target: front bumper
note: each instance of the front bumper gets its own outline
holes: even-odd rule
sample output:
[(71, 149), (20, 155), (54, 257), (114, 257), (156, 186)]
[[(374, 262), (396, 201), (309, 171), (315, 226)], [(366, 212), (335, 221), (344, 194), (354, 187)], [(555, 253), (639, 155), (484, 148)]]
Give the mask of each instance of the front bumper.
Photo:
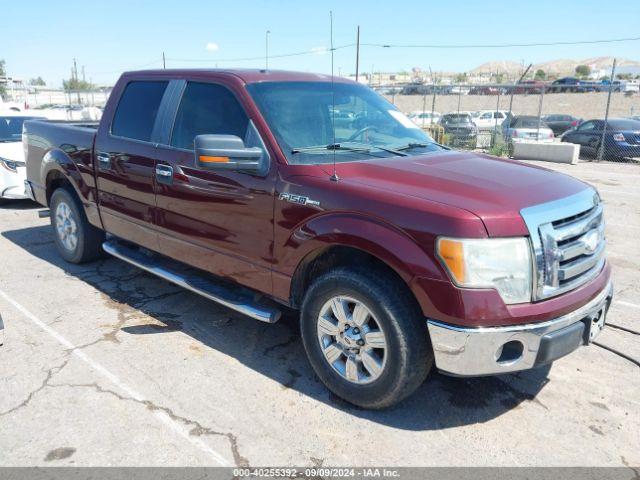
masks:
[(0, 167), (0, 198), (11, 199), (25, 199), (29, 197), (25, 191), (24, 182), (26, 178), (26, 171), (25, 167), (18, 167), (17, 172), (10, 172)]
[(500, 374), (528, 369), (551, 362), (571, 352), (583, 344), (591, 341), (599, 332), (602, 326), (599, 321), (603, 320), (613, 295), (613, 288), (611, 282), (594, 298), (586, 304), (574, 311), (549, 321), (512, 326), (467, 328), (450, 325), (428, 319), (428, 327), (437, 368), (444, 373), (459, 376), (478, 376)]

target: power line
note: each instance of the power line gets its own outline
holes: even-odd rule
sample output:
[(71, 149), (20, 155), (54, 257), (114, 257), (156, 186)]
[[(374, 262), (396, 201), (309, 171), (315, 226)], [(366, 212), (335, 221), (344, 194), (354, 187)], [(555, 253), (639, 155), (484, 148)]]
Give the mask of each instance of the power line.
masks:
[[(264, 60), (264, 56), (258, 57), (246, 57), (232, 58), (218, 59), (214, 58), (206, 59), (192, 59), (170, 58), (166, 59), (175, 62), (194, 63), (217, 63), (230, 62), (253, 61)], [(275, 55), (269, 54), (269, 59), (290, 57), (306, 55), (316, 55), (319, 53), (329, 52), (330, 54), (331, 49), (325, 49), (321, 51), (311, 50), (300, 51), (288, 53), (277, 54)], [(347, 48), (354, 47), (355, 43), (334, 47), (333, 51)]]
[[(487, 48), (501, 48), (555, 46), (605, 44), (640, 41), (640, 37), (628, 37), (624, 38), (591, 40), (526, 43), (494, 44), (395, 44), (373, 43), (360, 43), (360, 47), (389, 48), (415, 48), (438, 49)], [(259, 61), (264, 60), (264, 56), (256, 56), (252, 57), (224, 58), (223, 59), (209, 58), (210, 59), (167, 58), (163, 60), (181, 63), (220, 63), (254, 61)], [(101, 75), (120, 73), (127, 70), (136, 70), (155, 65), (162, 65), (163, 59), (160, 58), (141, 65), (121, 69), (108, 71), (91, 72), (94, 74)], [(325, 51), (312, 50), (307, 50), (277, 54), (273, 55), (269, 54), (269, 58), (283, 58), (310, 55), (316, 55)], [(355, 47), (356, 43), (347, 44), (333, 47), (333, 51)], [(330, 53), (331, 49), (326, 49), (326, 52)]]
[(524, 47), (549, 46), (577, 45), (590, 44), (619, 43), (619, 42), (640, 41), (640, 37), (631, 37), (627, 38), (609, 39), (593, 40), (571, 41), (541, 42), (543, 43), (523, 43), (501, 44), (395, 44), (363, 43), (361, 46), (384, 48), (422, 48), (445, 49), (474, 48), (501, 48)]

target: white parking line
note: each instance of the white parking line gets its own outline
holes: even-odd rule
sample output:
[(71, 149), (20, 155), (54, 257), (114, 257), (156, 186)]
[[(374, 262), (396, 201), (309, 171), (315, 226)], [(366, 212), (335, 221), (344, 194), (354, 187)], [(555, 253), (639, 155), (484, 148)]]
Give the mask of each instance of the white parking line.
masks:
[(616, 301), (613, 303), (617, 304), (630, 307), (633, 308), (640, 309), (640, 305), (629, 302), (623, 301)]
[[(129, 396), (139, 402), (143, 402), (148, 401), (144, 397), (126, 384), (115, 375), (90, 357), (84, 352), (75, 348), (73, 344), (58, 332), (42, 321), (3, 291), (0, 289), (0, 295), (10, 304), (26, 317), (43, 330), (74, 355), (102, 375)], [(152, 413), (159, 421), (202, 451), (211, 456), (216, 463), (222, 466), (229, 466), (229, 464), (222, 455), (214, 450), (201, 440), (190, 436), (188, 430), (174, 420), (164, 412), (160, 410), (156, 410)]]

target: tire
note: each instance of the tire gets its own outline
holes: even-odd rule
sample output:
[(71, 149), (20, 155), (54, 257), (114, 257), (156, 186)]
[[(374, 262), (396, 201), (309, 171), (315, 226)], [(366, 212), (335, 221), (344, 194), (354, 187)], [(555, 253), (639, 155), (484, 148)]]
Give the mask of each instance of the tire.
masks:
[[(323, 274), (308, 288), (303, 301), (300, 320), (303, 343), (313, 369), (328, 389), (341, 398), (357, 406), (369, 409), (381, 409), (394, 405), (414, 392), (425, 379), (433, 364), (433, 352), (429, 339), (426, 322), (415, 300), (406, 287), (385, 271), (374, 269), (367, 270), (341, 267)], [(339, 306), (347, 306), (345, 317), (350, 327), (343, 327), (331, 304), (334, 299)], [(368, 311), (365, 322), (361, 323), (362, 329), (358, 329), (358, 319), (366, 316), (354, 315), (356, 309), (363, 307)], [(360, 339), (361, 344), (355, 345), (353, 336)], [(380, 346), (382, 336), (384, 348), (377, 348), (371, 345)], [(331, 364), (325, 355), (325, 351), (330, 358), (335, 358)]]
[(90, 224), (87, 219), (83, 208), (75, 193), (69, 187), (62, 187), (55, 190), (50, 199), (51, 224), (54, 230), (55, 243), (59, 253), (68, 262), (77, 264), (95, 260), (103, 256), (102, 244), (105, 238), (104, 232)]

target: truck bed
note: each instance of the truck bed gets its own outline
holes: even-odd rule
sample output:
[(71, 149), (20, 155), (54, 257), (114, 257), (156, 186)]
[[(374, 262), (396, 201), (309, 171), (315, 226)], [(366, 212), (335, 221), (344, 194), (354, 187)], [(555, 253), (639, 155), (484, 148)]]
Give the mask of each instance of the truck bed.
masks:
[[(27, 179), (31, 184), (36, 201), (46, 206), (47, 202), (45, 189), (46, 181), (46, 176), (49, 170), (42, 162), (47, 154), (46, 161), (71, 161), (76, 167), (79, 174), (93, 172), (83, 172), (87, 166), (92, 164), (91, 158), (94, 141), (98, 126), (98, 122), (76, 122), (34, 120), (25, 122), (23, 136), (23, 142), (26, 148), (25, 156)], [(93, 185), (93, 179), (92, 175), (82, 175)]]

